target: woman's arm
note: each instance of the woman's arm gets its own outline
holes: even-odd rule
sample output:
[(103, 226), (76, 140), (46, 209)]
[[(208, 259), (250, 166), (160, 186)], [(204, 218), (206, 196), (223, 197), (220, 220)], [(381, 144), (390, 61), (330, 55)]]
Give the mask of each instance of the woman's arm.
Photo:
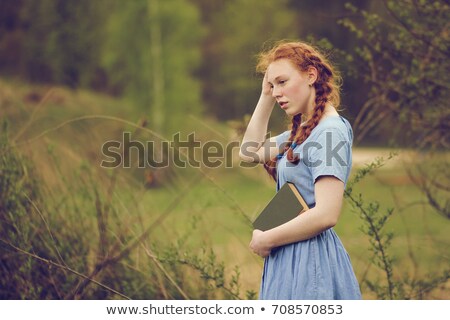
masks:
[(263, 257), (268, 256), (272, 248), (299, 241), (305, 240), (311, 238), (324, 231), (334, 226), (337, 222), (340, 215), (343, 199), (344, 187), (344, 183), (335, 177), (331, 176), (323, 176), (318, 178), (315, 184), (315, 192), (316, 206), (288, 222), (275, 228), (266, 231), (254, 230), (250, 247), (254, 252)]
[(272, 92), (270, 84), (267, 81), (267, 73), (262, 81), (262, 91), (259, 100), (248, 125), (241, 144), (239, 155), (242, 160), (248, 162), (255, 162), (264, 163), (277, 155), (279, 151), (276, 147), (275, 138), (266, 139), (266, 135), (270, 116), (273, 110), (275, 100), (272, 96)]

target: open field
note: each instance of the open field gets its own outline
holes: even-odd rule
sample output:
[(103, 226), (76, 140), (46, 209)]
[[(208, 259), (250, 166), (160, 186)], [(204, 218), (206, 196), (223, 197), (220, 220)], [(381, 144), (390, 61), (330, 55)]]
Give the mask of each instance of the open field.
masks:
[[(32, 88), (25, 86), (11, 86), (2, 81), (0, 85), (2, 118), (6, 117), (9, 122), (9, 135), (17, 150), (29, 159), (43, 197), (39, 205), (58, 243), (66, 243), (59, 248), (85, 246), (83, 261), (86, 260), (86, 273), (91, 269), (98, 251), (98, 243), (102, 236), (98, 225), (100, 202), (106, 208), (110, 208), (106, 226), (102, 229), (114, 250), (126, 247), (135, 237), (151, 227), (151, 231), (139, 246), (131, 252), (125, 267), (130, 278), (136, 274), (148, 272), (148, 283), (141, 286), (138, 292), (123, 292), (134, 297), (172, 297), (159, 292), (157, 288), (169, 287), (174, 284), (161, 285), (161, 279), (152, 281), (154, 260), (150, 259), (146, 248), (152, 247), (154, 252), (164, 252), (165, 248), (174, 245), (180, 256), (201, 253), (201, 248), (213, 249), (218, 261), (224, 262), (226, 278), (230, 277), (235, 266), (239, 267), (242, 298), (246, 290), (258, 290), (262, 264), (262, 260), (248, 250), (251, 229), (248, 223), (274, 194), (275, 187), (261, 167), (243, 168), (236, 165), (231, 168), (174, 168), (165, 171), (159, 187), (146, 187), (146, 171), (141, 169), (106, 169), (100, 167), (102, 142), (118, 137), (125, 130), (135, 132), (141, 139), (151, 136), (151, 130), (138, 128), (126, 120), (137, 117), (127, 114), (122, 102), (84, 92), (71, 92), (64, 89), (56, 90), (46, 98), (47, 88)], [(358, 183), (354, 191), (361, 194), (366, 201), (378, 201), (381, 213), (391, 207), (395, 211), (385, 227), (395, 234), (388, 252), (394, 259), (394, 279), (426, 279), (428, 274), (438, 274), (449, 268), (450, 222), (433, 210), (406, 171), (422, 160), (422, 156), (408, 150), (398, 150), (398, 155)], [(361, 283), (368, 279), (383, 282), (383, 272), (371, 262), (368, 236), (359, 230), (363, 222), (346, 201), (336, 230), (350, 255), (357, 276)], [(190, 119), (186, 131), (195, 130), (198, 138), (205, 141), (212, 138), (225, 143), (237, 137), (227, 124), (206, 120)], [(354, 148), (354, 172), (380, 156), (387, 156), (391, 150), (385, 149)], [(450, 298), (448, 283), (431, 292), (426, 298)], [(30, 214), (27, 221), (38, 224), (43, 216)], [(373, 294), (363, 285), (363, 298), (374, 298)], [(188, 270), (188, 274), (194, 275), (193, 285), (199, 279), (197, 270)], [(176, 283), (178, 269), (166, 269), (172, 273)], [(439, 161), (448, 160), (449, 154), (440, 154)], [(38, 101), (30, 100), (32, 92), (38, 94)], [(121, 283), (117, 290), (127, 291), (127, 287)], [(107, 283), (109, 278), (101, 275), (97, 277)], [(68, 237), (72, 229), (78, 236)], [(155, 274), (164, 279), (165, 272)], [(180, 276), (180, 282), (187, 280)]]

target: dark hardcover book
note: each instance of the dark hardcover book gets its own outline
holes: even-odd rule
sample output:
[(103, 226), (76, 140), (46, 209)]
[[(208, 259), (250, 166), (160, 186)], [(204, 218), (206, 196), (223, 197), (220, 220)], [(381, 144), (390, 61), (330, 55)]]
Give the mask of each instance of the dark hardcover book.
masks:
[(293, 183), (287, 181), (279, 190), (258, 216), (253, 223), (254, 229), (258, 229), (264, 231), (274, 228), (291, 220), (296, 217), (301, 213), (309, 209), (305, 201)]

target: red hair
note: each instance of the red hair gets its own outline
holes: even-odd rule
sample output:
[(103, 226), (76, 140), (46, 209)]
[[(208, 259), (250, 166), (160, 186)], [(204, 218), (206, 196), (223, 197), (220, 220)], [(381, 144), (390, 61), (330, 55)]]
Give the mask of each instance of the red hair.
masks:
[[(316, 96), (314, 104), (314, 111), (312, 116), (304, 125), (300, 126), (302, 119), (302, 114), (298, 114), (293, 117), (290, 129), (291, 133), (287, 143), (284, 148), (283, 153), (287, 151), (287, 160), (292, 163), (297, 164), (300, 160), (297, 154), (294, 158), (293, 148), (297, 145), (299, 145), (308, 138), (312, 131), (318, 124), (324, 112), (325, 106), (329, 101), (336, 109), (339, 105), (340, 101), (340, 77), (321, 52), (308, 44), (301, 42), (282, 42), (277, 45), (268, 51), (262, 52), (259, 56), (257, 67), (257, 71), (264, 74), (271, 63), (281, 59), (286, 59), (290, 61), (302, 72), (306, 72), (310, 67), (314, 67), (317, 71), (317, 79), (313, 85), (316, 92)], [(276, 168), (278, 156), (264, 163), (265, 168), (271, 177), (276, 181), (277, 177)]]

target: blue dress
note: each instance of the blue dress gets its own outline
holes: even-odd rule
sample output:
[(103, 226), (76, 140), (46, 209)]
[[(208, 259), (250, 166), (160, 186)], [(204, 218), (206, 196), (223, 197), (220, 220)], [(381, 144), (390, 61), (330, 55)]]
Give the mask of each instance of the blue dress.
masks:
[[(304, 300), (361, 299), (360, 289), (351, 264), (349, 256), (334, 230), (331, 228), (310, 239), (286, 245), (272, 249), (269, 256), (265, 258), (261, 284), (259, 298), (273, 300), (277, 299), (290, 300), (300, 299)], [(285, 155), (277, 162), (277, 190), (288, 181), (293, 182), (299, 190), (310, 208), (315, 207), (314, 183), (319, 176), (330, 175), (338, 178), (346, 184), (349, 176), (352, 162), (352, 150), (353, 133), (349, 122), (341, 116), (331, 116), (322, 120), (312, 131), (309, 137), (301, 144), (295, 147), (294, 153), (300, 155), (300, 162), (296, 165), (288, 162)], [(277, 147), (287, 142), (291, 131), (286, 131), (276, 137)]]

